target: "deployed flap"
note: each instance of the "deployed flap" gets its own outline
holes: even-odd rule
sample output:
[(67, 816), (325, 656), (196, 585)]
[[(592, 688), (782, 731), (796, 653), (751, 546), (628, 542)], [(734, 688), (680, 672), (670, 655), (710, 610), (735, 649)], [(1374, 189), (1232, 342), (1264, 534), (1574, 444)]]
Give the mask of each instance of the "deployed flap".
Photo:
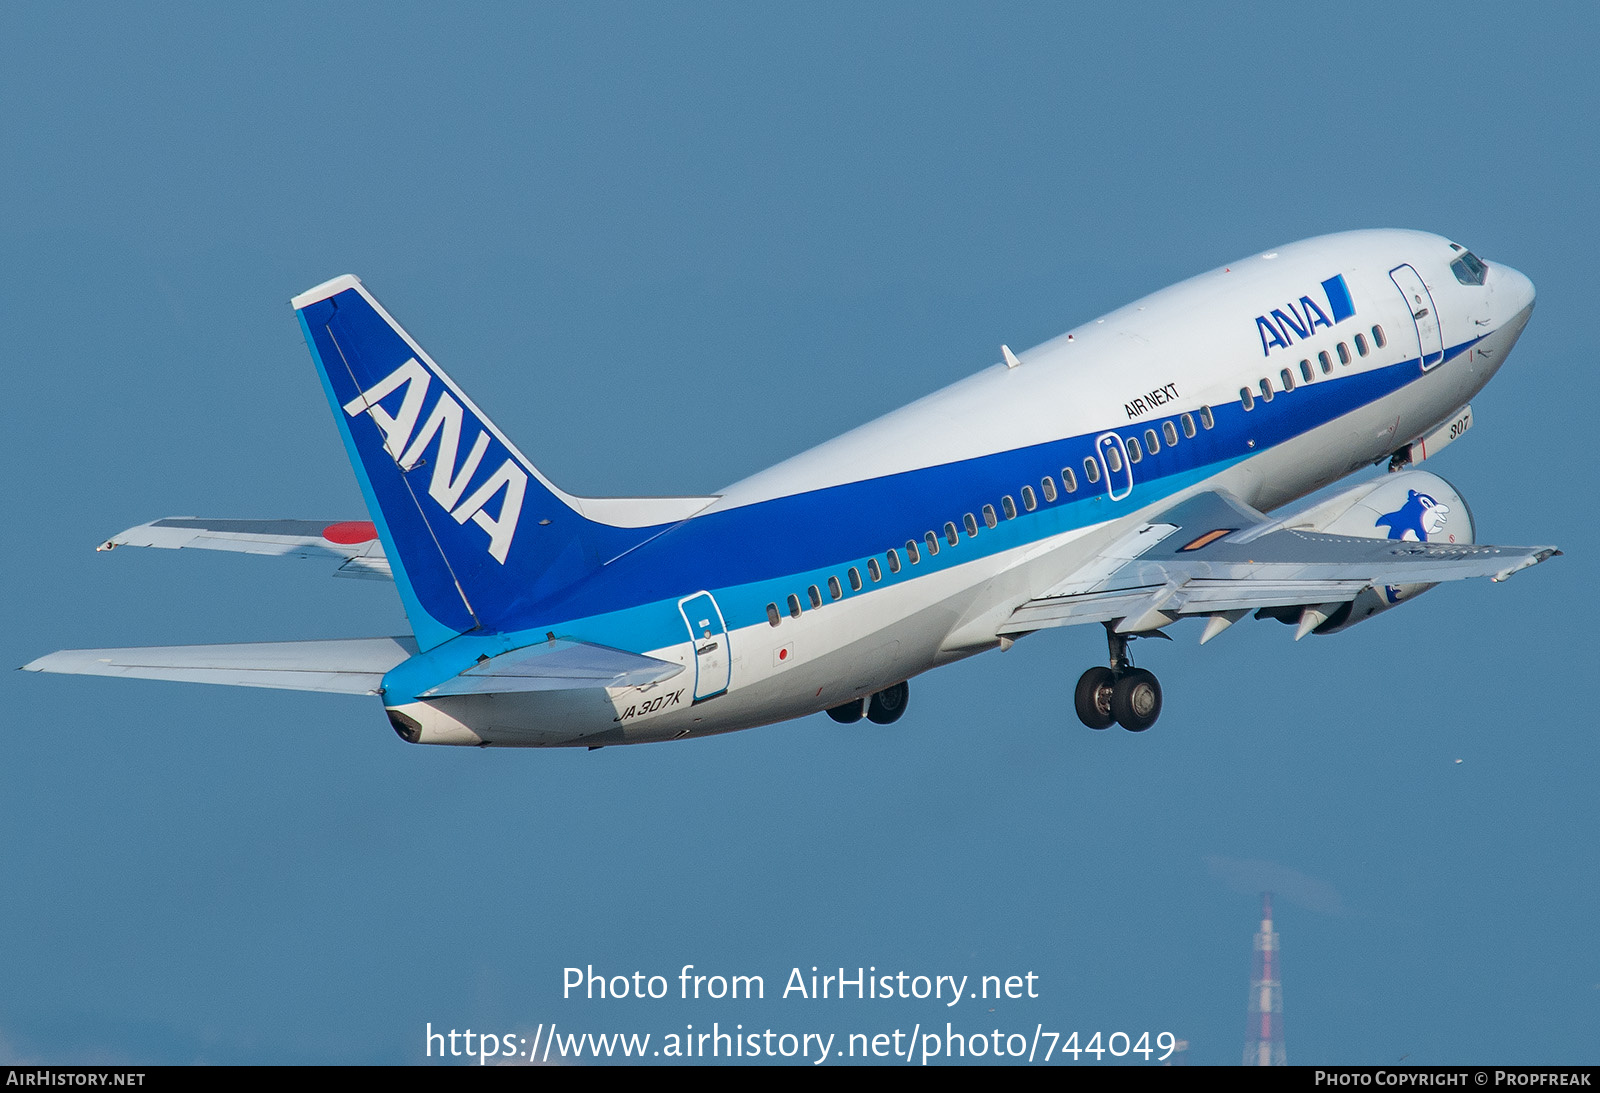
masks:
[(1192, 497), (1157, 515), (1118, 542), (1147, 544), (1137, 555), (1110, 567), (1099, 557), (1040, 596), (1019, 606), (997, 632), (1000, 636), (1087, 622), (1125, 620), (1124, 631), (1156, 630), (1183, 616), (1348, 601), (1367, 587), (1432, 583), (1476, 577), (1504, 578), (1559, 553), (1554, 547), (1506, 547), (1380, 539), (1288, 528), (1218, 491)]
[(72, 674), (85, 674), (339, 693), (379, 694), (385, 673), (418, 652), (414, 639), (405, 637), (58, 651), (23, 666), (23, 670)]
[(104, 542), (97, 549), (107, 551), (123, 545), (174, 549), (191, 548), (316, 559), (333, 564), (335, 576), (392, 580), (390, 565), (374, 525), (369, 521), (343, 521), (216, 519), (170, 517), (131, 528)]
[(684, 671), (683, 665), (585, 642), (556, 639), (482, 660), (456, 677), (417, 696), (421, 698), (449, 695), (639, 686), (666, 680)]

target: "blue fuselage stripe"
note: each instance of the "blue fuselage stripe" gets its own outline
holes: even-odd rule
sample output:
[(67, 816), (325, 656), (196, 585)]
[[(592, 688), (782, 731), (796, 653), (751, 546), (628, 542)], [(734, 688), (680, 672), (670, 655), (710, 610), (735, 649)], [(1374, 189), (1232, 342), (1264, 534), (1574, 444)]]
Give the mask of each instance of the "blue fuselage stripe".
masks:
[[(1245, 411), (1239, 401), (1211, 407), (1216, 426), (1197, 434), (1145, 456), (1134, 468), (1133, 494), (1113, 502), (1105, 493), (1105, 479), (1090, 485), (1083, 470), (1102, 431), (783, 497), (695, 517), (665, 531), (555, 595), (515, 605), (505, 616), (514, 623), (495, 635), (464, 635), (416, 662), (395, 674), (435, 683), (439, 668), (543, 638), (547, 632), (637, 651), (661, 648), (688, 640), (676, 606), (680, 598), (705, 589), (716, 595), (730, 631), (766, 622), (769, 602), (787, 616), (786, 598), (794, 593), (809, 611), (808, 587), (815, 584), (829, 603), (827, 578), (837, 576), (847, 599), (1069, 531), (1096, 525), (1190, 487), (1221, 471), (1398, 390), (1422, 375), (1417, 357), (1391, 365), (1305, 384)], [(987, 528), (980, 513), (986, 503), (999, 512), (1005, 494), (1016, 500), (1018, 517)], [(1125, 424), (1115, 431), (1139, 439), (1179, 413)], [(1054, 476), (1059, 496), (1053, 504), (1044, 500), (1039, 480)], [(1031, 485), (1039, 504), (1034, 513), (1022, 510), (1022, 486)], [(1074, 469), (1077, 492), (1060, 491), (1062, 467)], [(894, 575), (884, 562), (889, 549), (899, 549), (903, 568)], [(852, 565), (862, 574), (864, 589), (853, 593), (845, 576)], [(947, 521), (959, 527), (959, 545), (952, 547), (941, 535)], [(922, 560), (913, 567), (906, 558), (905, 542), (916, 540)], [(940, 551), (933, 555), (922, 538), (929, 530), (940, 534)], [(962, 525), (967, 512), (977, 516), (979, 535), (970, 537)], [(865, 563), (876, 556), (883, 580), (872, 583)], [(1450, 359), (1482, 339), (1478, 337), (1445, 353)]]

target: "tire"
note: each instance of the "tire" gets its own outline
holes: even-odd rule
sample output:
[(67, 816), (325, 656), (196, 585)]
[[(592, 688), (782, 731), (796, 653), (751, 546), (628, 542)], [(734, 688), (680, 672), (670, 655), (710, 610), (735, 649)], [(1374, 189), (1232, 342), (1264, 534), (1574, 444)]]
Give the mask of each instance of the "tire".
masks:
[(1112, 692), (1111, 709), (1117, 723), (1130, 732), (1142, 732), (1150, 728), (1159, 717), (1162, 701), (1160, 685), (1153, 673), (1137, 668), (1129, 668), (1118, 678)]
[(1075, 709), (1080, 720), (1091, 729), (1102, 730), (1109, 728), (1116, 720), (1111, 707), (1111, 699), (1116, 676), (1109, 667), (1097, 666), (1089, 669), (1080, 677), (1075, 692)]
[(849, 724), (857, 722), (865, 716), (867, 702), (862, 699), (856, 699), (826, 710), (827, 715), (836, 722), (843, 724)]
[(869, 701), (866, 715), (868, 719), (875, 723), (885, 725), (895, 722), (902, 716), (907, 706), (909, 690), (908, 683), (903, 681), (873, 695)]

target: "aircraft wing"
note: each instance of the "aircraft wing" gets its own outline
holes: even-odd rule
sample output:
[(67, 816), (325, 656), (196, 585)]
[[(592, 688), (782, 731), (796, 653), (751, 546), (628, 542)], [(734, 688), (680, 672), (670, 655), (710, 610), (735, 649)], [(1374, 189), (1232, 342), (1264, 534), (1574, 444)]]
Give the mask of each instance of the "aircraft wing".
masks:
[(22, 670), (74, 674), (84, 674), (354, 694), (379, 694), (384, 674), (419, 651), (411, 636), (381, 638), (59, 651), (25, 664)]
[(370, 521), (342, 521), (219, 519), (169, 517), (128, 529), (97, 547), (104, 552), (125, 545), (175, 549), (192, 548), (317, 559), (332, 566), (334, 576), (392, 580), (389, 562), (375, 528)]
[(1512, 547), (1408, 541), (1324, 533), (1286, 525), (1292, 521), (1274, 520), (1221, 491), (1192, 496), (1131, 531), (1088, 566), (1017, 608), (996, 633), (1009, 637), (1051, 627), (1093, 622), (1113, 623), (1117, 633), (1157, 631), (1183, 617), (1212, 616), (1202, 642), (1252, 610), (1306, 608), (1297, 638), (1318, 627), (1365, 590), (1424, 585), (1474, 577), (1502, 579), (1561, 552), (1553, 547)]

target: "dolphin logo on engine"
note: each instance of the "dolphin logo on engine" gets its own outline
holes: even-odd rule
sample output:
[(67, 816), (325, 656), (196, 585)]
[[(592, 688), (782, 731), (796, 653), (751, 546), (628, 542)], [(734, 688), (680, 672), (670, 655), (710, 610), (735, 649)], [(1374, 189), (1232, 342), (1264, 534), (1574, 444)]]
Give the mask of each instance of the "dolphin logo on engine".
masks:
[(1404, 540), (1409, 532), (1417, 541), (1427, 542), (1429, 538), (1443, 530), (1451, 508), (1439, 502), (1431, 495), (1410, 489), (1407, 501), (1399, 510), (1380, 516), (1374, 523), (1375, 527), (1388, 526), (1388, 538), (1392, 540)]

